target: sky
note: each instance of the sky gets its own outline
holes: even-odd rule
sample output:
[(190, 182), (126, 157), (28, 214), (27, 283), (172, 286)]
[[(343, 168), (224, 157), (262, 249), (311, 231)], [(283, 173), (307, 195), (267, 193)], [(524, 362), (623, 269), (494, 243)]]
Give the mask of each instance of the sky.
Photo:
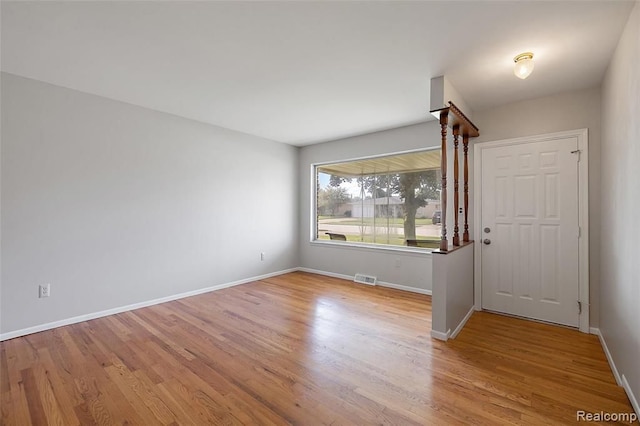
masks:
[[(352, 197), (360, 197), (361, 191), (360, 187), (358, 184), (356, 179), (352, 179), (352, 182), (344, 182), (339, 186), (346, 189), (348, 194)], [(318, 173), (318, 177), (320, 188), (326, 188), (329, 184), (330, 175), (325, 173)]]

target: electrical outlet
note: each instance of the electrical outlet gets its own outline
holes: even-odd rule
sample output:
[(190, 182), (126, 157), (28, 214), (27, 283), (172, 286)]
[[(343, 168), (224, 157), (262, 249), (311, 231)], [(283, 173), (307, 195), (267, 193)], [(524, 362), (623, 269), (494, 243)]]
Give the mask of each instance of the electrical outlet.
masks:
[(266, 254), (265, 252), (261, 252), (260, 255), (260, 259), (261, 261), (265, 261)]
[(48, 284), (40, 285), (39, 288), (39, 297), (42, 298), (49, 297), (51, 293), (49, 292), (51, 291), (49, 282)]
[(395, 266), (396, 268), (400, 268), (402, 265), (401, 259), (397, 258), (395, 260)]

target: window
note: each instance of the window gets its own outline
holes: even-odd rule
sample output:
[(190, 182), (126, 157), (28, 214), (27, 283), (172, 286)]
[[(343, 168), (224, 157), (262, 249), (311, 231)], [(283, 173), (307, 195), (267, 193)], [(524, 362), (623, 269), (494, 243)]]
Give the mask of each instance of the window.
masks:
[(441, 233), (440, 222), (440, 192), (441, 186), (440, 163), (440, 150), (427, 150), (315, 166), (316, 189), (315, 194), (315, 241), (330, 240), (355, 244), (422, 247), (428, 249), (438, 248)]

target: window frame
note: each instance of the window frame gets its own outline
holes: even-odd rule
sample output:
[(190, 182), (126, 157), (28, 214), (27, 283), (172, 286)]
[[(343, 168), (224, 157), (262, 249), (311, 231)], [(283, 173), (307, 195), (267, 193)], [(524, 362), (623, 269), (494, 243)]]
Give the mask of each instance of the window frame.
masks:
[(415, 254), (426, 254), (431, 255), (436, 248), (417, 247), (386, 244), (348, 241), (344, 241), (322, 240), (315, 237), (318, 235), (318, 221), (317, 217), (318, 207), (318, 183), (317, 179), (318, 173), (318, 167), (334, 164), (353, 162), (372, 159), (390, 157), (406, 154), (434, 151), (440, 150), (438, 146), (400, 151), (351, 158), (338, 160), (317, 162), (311, 163), (310, 168), (310, 202), (311, 206), (310, 211), (309, 244), (328, 247), (340, 247), (349, 249), (369, 251), (380, 251), (399, 252)]

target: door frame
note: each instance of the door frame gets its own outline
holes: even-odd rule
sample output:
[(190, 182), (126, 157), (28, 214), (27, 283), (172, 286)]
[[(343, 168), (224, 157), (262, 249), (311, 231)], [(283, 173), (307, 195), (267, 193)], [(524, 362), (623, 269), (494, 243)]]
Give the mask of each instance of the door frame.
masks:
[(481, 247), (482, 229), (482, 153), (484, 149), (530, 143), (550, 141), (572, 137), (577, 137), (579, 154), (578, 173), (578, 223), (579, 229), (578, 254), (579, 272), (578, 270), (579, 290), (578, 297), (583, 309), (579, 317), (579, 331), (589, 333), (590, 300), (589, 267), (589, 236), (588, 163), (588, 129), (584, 128), (575, 130), (545, 134), (507, 139), (474, 144), (474, 229), (475, 245), (474, 278), (475, 283), (474, 290), (475, 299), (474, 308), (478, 311), (482, 310), (482, 252)]

